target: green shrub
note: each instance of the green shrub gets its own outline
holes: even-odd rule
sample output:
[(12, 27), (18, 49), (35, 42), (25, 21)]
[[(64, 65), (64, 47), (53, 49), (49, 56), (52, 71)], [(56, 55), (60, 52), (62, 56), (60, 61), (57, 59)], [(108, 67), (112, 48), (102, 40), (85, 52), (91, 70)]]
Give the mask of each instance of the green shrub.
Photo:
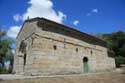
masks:
[(120, 67), (122, 65), (120, 64), (125, 64), (125, 59), (123, 57), (119, 56), (115, 57), (115, 59), (116, 67)]
[(0, 74), (8, 74), (9, 73), (7, 69), (4, 67), (0, 67)]

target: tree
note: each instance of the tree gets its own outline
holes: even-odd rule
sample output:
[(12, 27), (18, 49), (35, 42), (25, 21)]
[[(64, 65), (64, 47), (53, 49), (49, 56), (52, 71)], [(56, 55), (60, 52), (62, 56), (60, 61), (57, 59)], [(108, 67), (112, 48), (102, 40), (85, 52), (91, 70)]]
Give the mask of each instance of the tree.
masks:
[[(6, 31), (0, 30), (0, 66), (1, 68), (0, 69), (3, 70), (5, 68), (5, 63), (6, 61), (10, 61), (11, 62), (12, 61), (12, 58), (13, 56), (12, 56), (12, 53), (11, 50), (12, 50), (11, 45), (13, 43), (13, 40), (11, 38), (9, 38), (6, 36)], [(2, 68), (3, 68), (3, 69)], [(1, 71), (0, 72), (1, 72)]]
[(96, 34), (96, 36), (106, 41), (107, 41), (107, 45), (108, 49), (112, 50), (115, 54), (116, 66), (118, 66), (119, 68), (120, 64), (121, 64), (125, 63), (125, 58), (124, 60), (125, 56), (125, 32), (121, 31), (117, 31), (119, 32), (114, 32), (110, 34)]
[(125, 32), (119, 31), (117, 32), (116, 32), (109, 34), (97, 34), (96, 36), (106, 41), (107, 41), (107, 46), (109, 49), (114, 51), (116, 57), (117, 56), (121, 56), (125, 57)]

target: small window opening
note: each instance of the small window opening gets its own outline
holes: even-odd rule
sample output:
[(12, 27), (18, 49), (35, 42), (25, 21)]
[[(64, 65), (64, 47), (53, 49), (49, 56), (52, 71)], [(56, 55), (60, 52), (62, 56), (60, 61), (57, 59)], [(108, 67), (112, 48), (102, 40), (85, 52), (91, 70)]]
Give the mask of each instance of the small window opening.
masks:
[(78, 52), (78, 48), (76, 48), (76, 52)]
[(91, 49), (91, 54), (93, 54), (93, 51)]
[(26, 64), (26, 54), (24, 54), (24, 67)]
[(66, 48), (66, 44), (65, 41), (66, 43), (66, 38), (64, 38), (64, 48)]
[(53, 47), (55, 51), (57, 48), (57, 46), (55, 45)]

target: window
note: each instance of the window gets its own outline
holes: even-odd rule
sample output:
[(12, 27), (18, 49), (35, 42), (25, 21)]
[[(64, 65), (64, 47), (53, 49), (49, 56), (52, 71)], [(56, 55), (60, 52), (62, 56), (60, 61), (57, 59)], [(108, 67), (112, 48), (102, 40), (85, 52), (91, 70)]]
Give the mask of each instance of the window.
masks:
[(91, 54), (93, 54), (93, 51), (91, 49)]
[(66, 38), (64, 38), (64, 48), (66, 48), (66, 44), (65, 41), (66, 43)]
[(57, 46), (55, 45), (53, 47), (55, 51), (57, 48)]
[(26, 54), (24, 54), (24, 67), (26, 64)]
[(26, 52), (26, 46), (27, 46), (25, 42), (23, 41), (25, 40), (22, 40), (20, 45), (19, 50), (20, 51), (23, 53)]
[(76, 52), (78, 52), (78, 48), (76, 48)]

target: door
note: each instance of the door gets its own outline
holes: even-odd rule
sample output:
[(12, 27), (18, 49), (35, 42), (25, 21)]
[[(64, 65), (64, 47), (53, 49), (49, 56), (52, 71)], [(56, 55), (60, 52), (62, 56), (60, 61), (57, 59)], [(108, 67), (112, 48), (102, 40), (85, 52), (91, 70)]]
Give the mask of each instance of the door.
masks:
[(88, 59), (89, 58), (85, 57), (83, 59), (83, 69), (84, 73), (88, 73), (89, 72)]

